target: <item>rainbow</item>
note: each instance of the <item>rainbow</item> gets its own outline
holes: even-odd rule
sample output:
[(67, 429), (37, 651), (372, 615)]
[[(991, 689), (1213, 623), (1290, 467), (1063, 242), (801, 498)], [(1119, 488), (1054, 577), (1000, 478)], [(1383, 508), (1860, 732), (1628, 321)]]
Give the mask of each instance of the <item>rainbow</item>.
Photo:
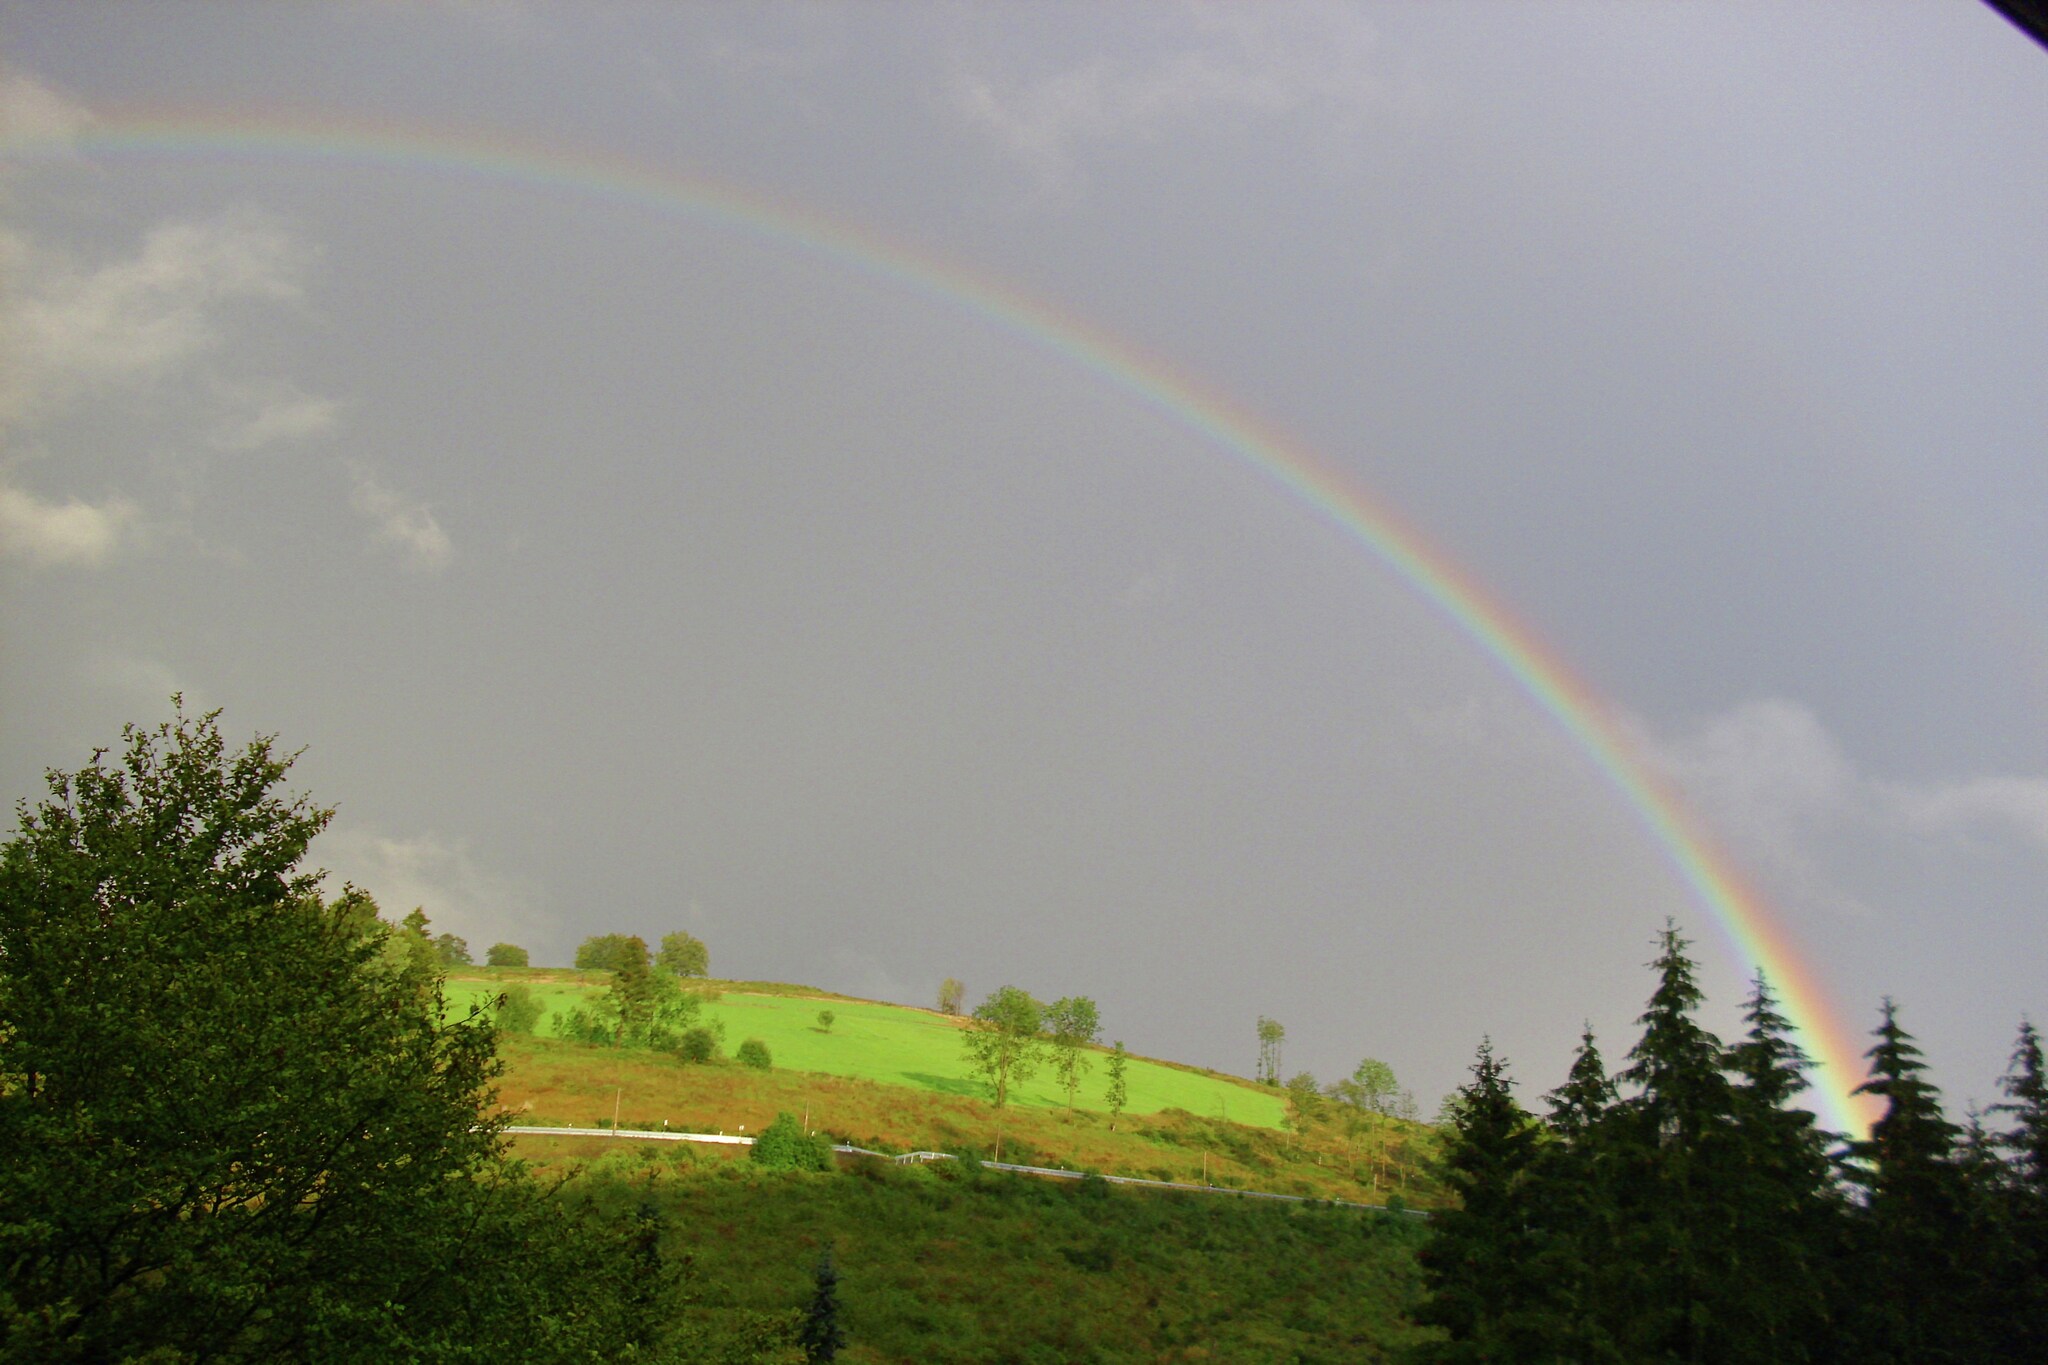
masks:
[(1745, 967), (1765, 970), (1817, 1071), (1814, 1081), (1824, 1123), (1839, 1131), (1864, 1134), (1875, 1115), (1872, 1104), (1851, 1092), (1862, 1049), (1786, 930), (1674, 791), (1638, 754), (1612, 708), (1497, 597), (1435, 547), (1414, 526), (1325, 458), (1143, 349), (992, 278), (957, 267), (852, 223), (775, 196), (687, 175), (607, 152), (513, 138), (499, 130), (461, 132), (253, 111), (152, 110), (112, 113), (65, 138), (17, 137), (0, 142), (0, 159), (50, 165), (82, 154), (297, 161), (516, 184), (721, 224), (962, 313), (1077, 366), (1233, 458), (1355, 542), (1471, 640), (1573, 740), (1660, 848), (1693, 898), (1706, 908)]

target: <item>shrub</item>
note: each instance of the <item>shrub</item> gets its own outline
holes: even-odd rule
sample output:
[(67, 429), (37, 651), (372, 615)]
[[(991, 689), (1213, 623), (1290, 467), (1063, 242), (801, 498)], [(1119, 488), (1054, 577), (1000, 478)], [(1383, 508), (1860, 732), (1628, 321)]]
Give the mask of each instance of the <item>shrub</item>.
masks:
[(486, 965), (493, 967), (511, 967), (524, 968), (530, 965), (529, 953), (526, 949), (517, 945), (506, 943), (493, 944), (487, 951)]
[(821, 1029), (828, 1034), (831, 1030), (836, 1018), (834, 1011), (827, 1009), (820, 1011), (817, 1016), (817, 1021)]
[(769, 1049), (763, 1040), (750, 1038), (742, 1042), (737, 1049), (736, 1058), (741, 1064), (751, 1068), (765, 1071), (772, 1067), (772, 1061)]
[(695, 1027), (685, 1031), (678, 1040), (674, 1050), (683, 1061), (698, 1064), (708, 1063), (716, 1054), (718, 1035), (711, 1027)]
[(512, 984), (502, 992), (495, 1016), (498, 1027), (507, 1033), (533, 1034), (546, 1008), (531, 989), (522, 984)]
[(806, 1134), (797, 1120), (783, 1111), (756, 1139), (750, 1153), (752, 1161), (768, 1169), (824, 1171), (832, 1168), (831, 1146), (822, 1136)]

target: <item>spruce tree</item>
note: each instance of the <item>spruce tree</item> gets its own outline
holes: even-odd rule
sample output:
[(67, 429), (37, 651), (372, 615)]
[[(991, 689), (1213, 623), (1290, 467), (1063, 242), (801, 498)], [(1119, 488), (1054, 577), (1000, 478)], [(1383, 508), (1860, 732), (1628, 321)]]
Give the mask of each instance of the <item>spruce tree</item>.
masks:
[(1739, 1157), (1732, 1170), (1733, 1233), (1741, 1249), (1729, 1298), (1732, 1314), (1724, 1344), (1728, 1359), (1791, 1362), (1821, 1358), (1829, 1341), (1830, 1270), (1840, 1246), (1842, 1208), (1833, 1188), (1828, 1150), (1836, 1138), (1818, 1127), (1814, 1114), (1794, 1103), (1805, 1087), (1809, 1059), (1796, 1042), (1761, 969), (1745, 1007), (1746, 1035), (1728, 1054), (1727, 1065), (1736, 1078), (1733, 1096), (1734, 1136)]
[(1633, 1306), (1627, 1322), (1617, 1324), (1624, 1354), (1630, 1358), (1699, 1361), (1723, 1358), (1732, 1314), (1728, 1303), (1739, 1247), (1732, 1232), (1733, 1098), (1719, 1040), (1693, 1017), (1703, 998), (1683, 936), (1669, 921), (1659, 938), (1658, 985), (1640, 1022), (1644, 1030), (1620, 1079), (1637, 1089), (1615, 1115), (1618, 1228), (1616, 1267), (1622, 1279), (1621, 1298)]
[(2000, 1201), (2009, 1257), (1999, 1278), (2015, 1344), (2014, 1359), (2048, 1359), (2048, 1075), (2044, 1075), (2043, 1046), (2032, 1023), (2023, 1021), (2001, 1089), (2007, 1098), (1991, 1111), (2011, 1117), (2015, 1126), (1992, 1139), (2002, 1153)]
[(804, 1352), (804, 1360), (811, 1365), (833, 1362), (839, 1349), (846, 1345), (845, 1334), (839, 1322), (839, 1306), (837, 1298), (838, 1273), (832, 1259), (832, 1247), (828, 1244), (814, 1270), (814, 1291), (798, 1330), (798, 1344)]
[(1612, 1271), (1616, 1224), (1611, 1124), (1618, 1095), (1587, 1023), (1565, 1085), (1546, 1095), (1551, 1107), (1547, 1124), (1550, 1140), (1542, 1147), (1531, 1181), (1531, 1200), (1540, 1248), (1538, 1255), (1550, 1292), (1550, 1345), (1559, 1359), (1586, 1362), (1618, 1360), (1612, 1320), (1615, 1312)]
[(1960, 1361), (1978, 1358), (1970, 1349), (1972, 1307), (1980, 1286), (1964, 1258), (1968, 1231), (1967, 1190), (1956, 1157), (1959, 1129), (1942, 1114), (1938, 1090), (1923, 1076), (1926, 1068), (1912, 1038), (1898, 1023), (1896, 1007), (1887, 996), (1870, 1058), (1871, 1076), (1856, 1092), (1878, 1096), (1887, 1106), (1866, 1140), (1851, 1144), (1848, 1177), (1862, 1188), (1851, 1290), (1854, 1309), (1841, 1320), (1851, 1358), (1876, 1365)]
[(1418, 1321), (1446, 1329), (1449, 1339), (1424, 1348), (1422, 1359), (1443, 1362), (1518, 1362), (1543, 1360), (1542, 1334), (1530, 1320), (1545, 1298), (1541, 1269), (1535, 1264), (1526, 1182), (1537, 1151), (1537, 1128), (1513, 1098), (1505, 1063), (1495, 1057), (1489, 1040), (1481, 1043), (1472, 1069), (1473, 1081), (1460, 1088), (1457, 1120), (1446, 1137), (1441, 1179), (1460, 1201), (1434, 1218), (1431, 1238), (1420, 1254), (1429, 1296), (1417, 1313)]

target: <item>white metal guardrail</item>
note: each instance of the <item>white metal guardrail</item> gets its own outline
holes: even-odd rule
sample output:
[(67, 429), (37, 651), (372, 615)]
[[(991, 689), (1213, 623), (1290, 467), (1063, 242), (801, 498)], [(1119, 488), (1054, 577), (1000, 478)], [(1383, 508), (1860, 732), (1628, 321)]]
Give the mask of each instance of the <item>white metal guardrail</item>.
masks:
[[(1079, 1180), (1093, 1174), (1105, 1182), (1138, 1187), (1264, 1199), (1274, 1201), (1329, 1204), (1333, 1206), (1427, 1218), (1427, 1211), (1389, 1208), (1385, 1206), (1273, 1192), (1078, 1171), (983, 1160), (982, 1168), (1045, 1178)], [(668, 1130), (639, 1130), (527, 1126), (510, 1126), (503, 1131), (517, 1135), (594, 1137), (752, 1146), (755, 1138), (740, 1135), (691, 1133)], [(888, 1154), (847, 1144), (832, 1144), (836, 1153), (876, 1158), (902, 1164), (961, 1160), (956, 1154), (934, 1151)]]

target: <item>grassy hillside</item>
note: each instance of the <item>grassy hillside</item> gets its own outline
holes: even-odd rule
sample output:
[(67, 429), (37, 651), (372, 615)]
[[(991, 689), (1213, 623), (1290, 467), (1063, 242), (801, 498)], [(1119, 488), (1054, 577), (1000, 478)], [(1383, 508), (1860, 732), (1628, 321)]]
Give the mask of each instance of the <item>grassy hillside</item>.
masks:
[[(523, 1126), (605, 1127), (617, 1112), (621, 1127), (751, 1134), (785, 1110), (837, 1139), (889, 1152), (929, 1149), (982, 1154), (1025, 1163), (1368, 1203), (1395, 1198), (1425, 1208), (1440, 1201), (1426, 1164), (1435, 1142), (1432, 1129), (1331, 1108), (1320, 1119), (1288, 1114), (1280, 1093), (1155, 1061), (1131, 1060), (1132, 1109), (1115, 1122), (1099, 1107), (1101, 1068), (1088, 1079), (1087, 1106), (1070, 1114), (1047, 1097), (997, 1113), (966, 1079), (955, 1023), (930, 1012), (749, 984), (731, 989), (715, 1008), (728, 1020), (747, 1019), (747, 1031), (728, 1023), (727, 1051), (749, 1035), (768, 1039), (777, 1065), (765, 1073), (724, 1062), (696, 1067), (650, 1051), (599, 1047), (543, 1036), (504, 1038), (501, 1101)], [(474, 973), (450, 983), (451, 1002), (488, 995), (507, 977), (520, 976), (564, 1006), (598, 986), (602, 973)], [(583, 1148), (574, 1142), (530, 1136), (518, 1139), (522, 1156), (550, 1165)], [(819, 1031), (815, 1014), (828, 1006), (838, 1016), (830, 1035)]]
[(672, 1216), (670, 1249), (691, 1256), (698, 1311), (710, 1320), (730, 1311), (785, 1312), (808, 1299), (812, 1269), (827, 1244), (833, 1248), (848, 1346), (839, 1359), (867, 1365), (883, 1362), (1369, 1362), (1385, 1360), (1423, 1335), (1406, 1320), (1419, 1288), (1414, 1252), (1425, 1231), (1412, 1220), (1350, 1210), (1201, 1196), (1147, 1193), (941, 1168), (897, 1168), (869, 1161), (833, 1175), (771, 1174), (676, 1144), (680, 1152), (622, 1142), (614, 1154), (596, 1161), (583, 1185), (625, 1210), (648, 1202)]
[[(962, 1055), (959, 1020), (927, 1010), (803, 991), (770, 993), (750, 983), (719, 983), (723, 994), (705, 1010), (708, 1018), (724, 1025), (728, 1052), (742, 1039), (759, 1038), (768, 1045), (777, 1067), (959, 1096), (982, 1094)], [(1274, 1092), (1233, 1079), (1134, 1056), (1127, 1070), (1128, 1113), (1149, 1114), (1171, 1109), (1256, 1126), (1279, 1128), (1286, 1118), (1286, 1105)], [(569, 1009), (601, 991), (608, 974), (538, 969), (480, 969), (449, 978), (448, 997), (457, 1008), (492, 997), (509, 980), (524, 980), (552, 1013)], [(1021, 1107), (1065, 1108), (1049, 1069), (1044, 1071), (1015, 1090), (1012, 1101)], [(1090, 1053), (1094, 1068), (1083, 1080), (1076, 1107), (1102, 1113), (1106, 1051)], [(837, 1017), (829, 1033), (818, 1025), (817, 1013), (829, 1007)]]

